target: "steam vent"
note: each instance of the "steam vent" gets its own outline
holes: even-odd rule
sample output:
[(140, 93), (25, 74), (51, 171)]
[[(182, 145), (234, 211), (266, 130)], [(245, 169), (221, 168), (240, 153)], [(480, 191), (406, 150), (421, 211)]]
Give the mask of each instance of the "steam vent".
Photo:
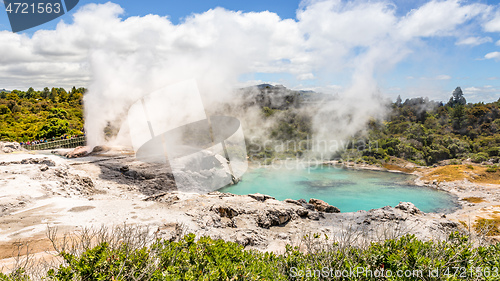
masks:
[(234, 117), (224, 116), (213, 116), (207, 117), (195, 80), (188, 80), (155, 91), (134, 103), (128, 111), (128, 123), (132, 144), (138, 160), (145, 162), (164, 163), (166, 173), (172, 172), (178, 190), (204, 193), (213, 191), (237, 181), (247, 169), (246, 150), (244, 137), (240, 121)]

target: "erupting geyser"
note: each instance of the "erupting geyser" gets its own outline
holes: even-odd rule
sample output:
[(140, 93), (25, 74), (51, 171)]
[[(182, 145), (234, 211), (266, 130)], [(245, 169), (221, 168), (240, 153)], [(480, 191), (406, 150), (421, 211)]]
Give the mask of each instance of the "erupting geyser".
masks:
[[(245, 141), (239, 120), (233, 117), (223, 116), (213, 116), (207, 117), (195, 80), (187, 80), (158, 90), (140, 99), (130, 107), (128, 114), (128, 126), (133, 147), (139, 160), (146, 162), (165, 163), (166, 171), (172, 171), (178, 190), (186, 191), (207, 192), (213, 191), (237, 181), (247, 169)], [(192, 108), (190, 112), (180, 110), (188, 107)]]

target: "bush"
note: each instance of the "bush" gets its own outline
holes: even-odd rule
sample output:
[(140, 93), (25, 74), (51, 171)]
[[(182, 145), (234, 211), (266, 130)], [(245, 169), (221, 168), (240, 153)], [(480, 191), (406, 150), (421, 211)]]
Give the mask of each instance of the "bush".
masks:
[[(78, 255), (62, 253), (65, 263), (57, 268), (50, 269), (47, 273), (48, 280), (386, 280), (373, 277), (373, 272), (379, 270), (390, 271), (394, 274), (400, 270), (416, 272), (422, 275), (405, 278), (389, 278), (388, 280), (460, 280), (445, 272), (459, 268), (467, 273), (467, 280), (498, 280), (496, 275), (491, 275), (492, 278), (484, 278), (487, 270), (491, 273), (500, 267), (500, 244), (479, 246), (475, 247), (469, 237), (455, 232), (443, 241), (420, 241), (413, 234), (378, 242), (361, 247), (330, 240), (328, 236), (317, 234), (306, 235), (301, 242), (308, 251), (302, 251), (297, 247), (286, 245), (283, 254), (265, 253), (252, 250), (245, 250), (243, 246), (230, 242), (203, 237), (196, 241), (194, 234), (188, 234), (177, 242), (158, 240), (151, 245), (142, 248), (130, 247), (126, 242), (115, 248), (104, 242)], [(0, 275), (1, 280), (29, 280), (21, 268), (9, 275)], [(366, 270), (350, 278), (336, 278), (331, 274), (337, 272), (352, 271), (360, 267)], [(488, 226), (496, 222), (481, 220), (476, 223), (475, 227)], [(426, 278), (432, 270), (441, 273), (434, 278)], [(317, 274), (322, 268), (330, 268), (327, 274)]]
[(489, 149), (488, 147), (487, 152), (490, 157), (495, 156), (499, 156), (499, 148), (497, 147), (492, 147), (490, 148)]
[(263, 253), (245, 250), (237, 243), (220, 240), (214, 240), (208, 237), (202, 237), (195, 243), (195, 234), (188, 234), (178, 242), (159, 240), (149, 247), (130, 251), (126, 243), (117, 249), (112, 249), (106, 242), (86, 251), (80, 256), (62, 253), (66, 264), (56, 269), (49, 269), (48, 276), (57, 280), (197, 280), (283, 280), (287, 279), (278, 270), (278, 257), (271, 253)]
[(11, 113), (11, 111), (8, 106), (7, 106), (3, 104), (1, 105), (0, 106), (0, 115), (6, 115)]
[(486, 172), (493, 173), (495, 173), (498, 169), (498, 168), (495, 164), (495, 166), (488, 167), (486, 170)]
[(487, 154), (484, 152), (480, 152), (475, 154), (471, 157), (472, 162), (476, 163), (480, 163), (488, 160), (489, 158), (488, 154)]

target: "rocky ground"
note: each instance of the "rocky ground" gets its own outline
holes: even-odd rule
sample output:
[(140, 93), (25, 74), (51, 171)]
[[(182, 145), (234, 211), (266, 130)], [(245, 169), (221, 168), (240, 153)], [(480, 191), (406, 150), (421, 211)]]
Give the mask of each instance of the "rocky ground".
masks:
[[(96, 153), (86, 157), (70, 159), (59, 156), (69, 151), (30, 153), (20, 151), (7, 154), (0, 154), (0, 257), (2, 265), (8, 265), (16, 248), (14, 242), (33, 240), (40, 241), (46, 239), (47, 227), (57, 226), (60, 232), (75, 230), (83, 226), (92, 226), (128, 224), (148, 224), (162, 237), (170, 240), (180, 227), (199, 236), (206, 235), (236, 242), (247, 247), (267, 251), (283, 251), (286, 244), (298, 244), (304, 235), (310, 233), (323, 233), (341, 240), (371, 241), (397, 237), (410, 232), (422, 239), (437, 239), (446, 237), (448, 233), (460, 227), (458, 221), (484, 208), (496, 209), (493, 204), (500, 199), (496, 187), (483, 187), (464, 183), (450, 184), (440, 184), (436, 186), (463, 197), (475, 195), (491, 198), (484, 204), (463, 203), (463, 208), (451, 214), (422, 213), (410, 203), (401, 203), (397, 206), (343, 214), (336, 208), (316, 199), (279, 201), (266, 195), (256, 194), (243, 196), (216, 192), (205, 194), (177, 192), (173, 178), (162, 165), (139, 162), (125, 151), (106, 152), (102, 154)], [(51, 250), (50, 243), (39, 243), (48, 247), (37, 247), (37, 251)]]

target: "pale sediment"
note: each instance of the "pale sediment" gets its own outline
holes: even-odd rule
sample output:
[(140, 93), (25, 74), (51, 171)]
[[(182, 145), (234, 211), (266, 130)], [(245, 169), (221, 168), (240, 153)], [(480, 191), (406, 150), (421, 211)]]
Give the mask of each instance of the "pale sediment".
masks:
[[(422, 239), (440, 239), (459, 228), (458, 221), (484, 210), (496, 210), (495, 203), (500, 201), (500, 194), (493, 186), (485, 187), (468, 183), (439, 184), (437, 187), (455, 194), (461, 198), (465, 196), (479, 196), (488, 198), (488, 202), (477, 204), (463, 203), (462, 208), (450, 214), (422, 213), (411, 204), (403, 203), (397, 206), (350, 213), (338, 213), (335, 208), (319, 200), (304, 202), (292, 200), (279, 201), (265, 195), (236, 195), (216, 192), (205, 194), (176, 192), (173, 178), (158, 165), (139, 162), (127, 155), (120, 155), (101, 157), (95, 156), (71, 160), (53, 155), (45, 155), (17, 153), (0, 155), (0, 248), (19, 240), (44, 238), (47, 226), (57, 226), (63, 231), (70, 231), (83, 226), (117, 225), (125, 223), (132, 224), (149, 224), (164, 238), (170, 239), (174, 229), (180, 225), (199, 236), (209, 236), (237, 242), (247, 247), (268, 251), (284, 251), (285, 244), (296, 244), (306, 233), (320, 233), (341, 239), (347, 232), (356, 233), (360, 241), (371, 241), (392, 238), (411, 233)], [(9, 254), (4, 254), (1, 258), (6, 258)]]

